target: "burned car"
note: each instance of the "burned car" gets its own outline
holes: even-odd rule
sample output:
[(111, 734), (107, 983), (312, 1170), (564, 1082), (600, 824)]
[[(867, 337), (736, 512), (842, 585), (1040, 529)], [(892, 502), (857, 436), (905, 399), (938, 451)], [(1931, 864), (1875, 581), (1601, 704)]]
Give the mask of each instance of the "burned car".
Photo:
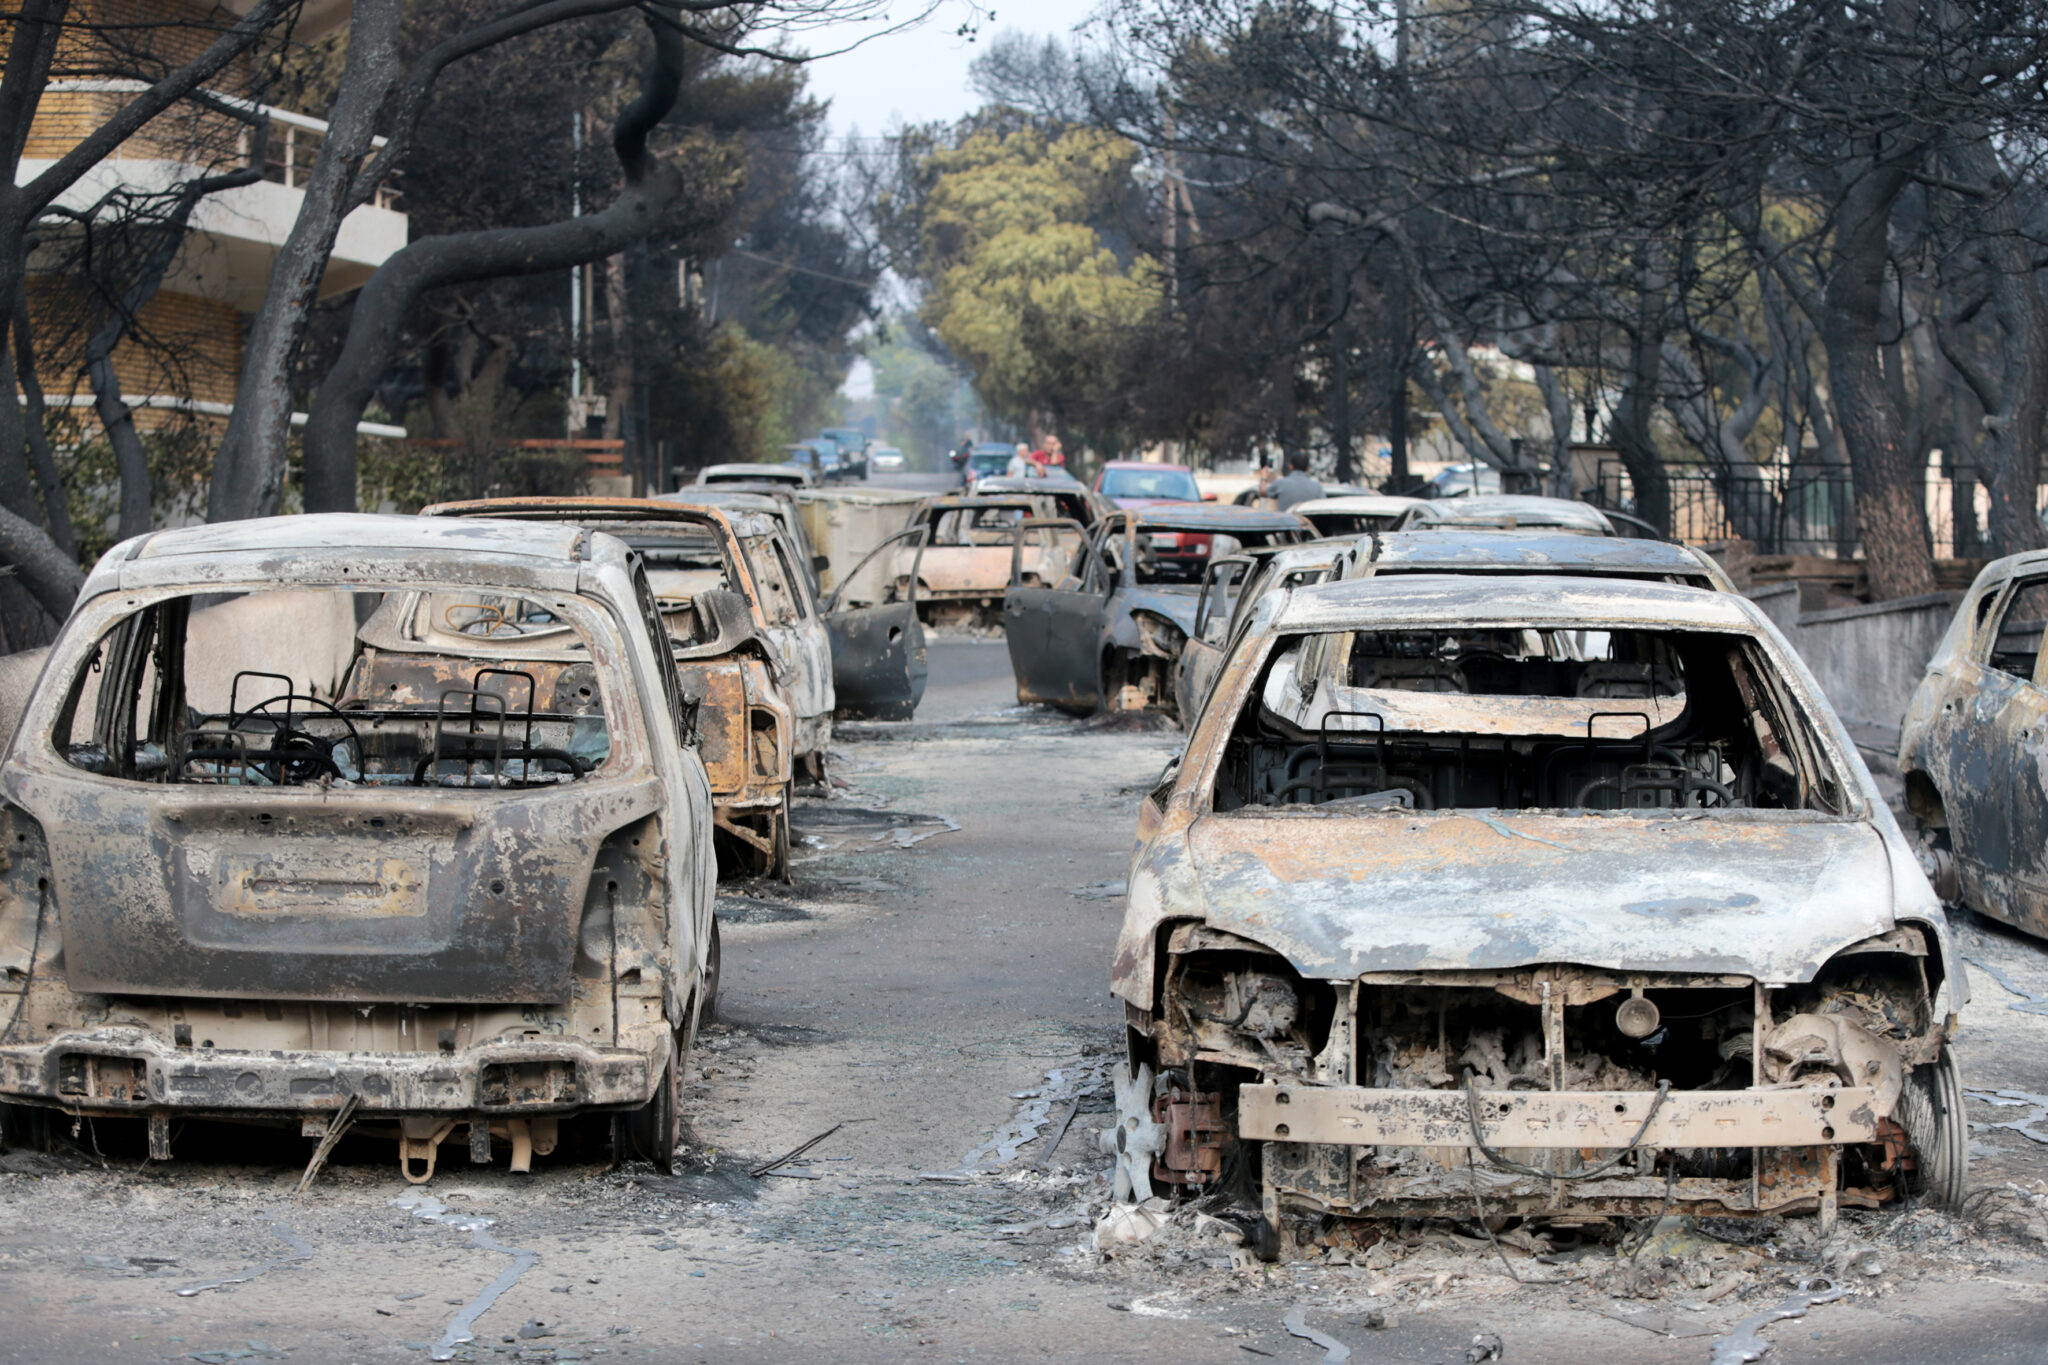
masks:
[(696, 506), (711, 506), (734, 512), (750, 512), (771, 517), (779, 523), (815, 591), (822, 563), (799, 512), (795, 485), (758, 482), (736, 482), (693, 486), (680, 493), (657, 495), (656, 501), (671, 501)]
[(977, 480), (973, 489), (976, 495), (1021, 494), (1050, 499), (1053, 505), (1050, 515), (1067, 518), (1088, 527), (1116, 510), (1116, 505), (1063, 471), (1051, 474), (1025, 477), (992, 476)]
[(699, 470), (695, 483), (701, 486), (728, 484), (769, 483), (791, 487), (810, 487), (819, 481), (809, 463), (786, 461), (782, 462), (732, 462), (709, 465)]
[(697, 749), (711, 783), (716, 829), (714, 841), (722, 874), (788, 878), (790, 863), (789, 817), (796, 718), (789, 685), (792, 667), (775, 646), (741, 539), (742, 533), (766, 534), (753, 518), (665, 501), (591, 498), (505, 498), (433, 505), (421, 514), (577, 524), (622, 539), (641, 559), (676, 661), (685, 696), (699, 706)]
[(1467, 527), (1488, 526), (1503, 529), (1550, 528), (1561, 532), (1612, 537), (1620, 534), (1612, 520), (1599, 508), (1569, 499), (1517, 494), (1482, 494), (1420, 501), (1399, 515), (1389, 529), (1400, 531), (1424, 530), (1439, 526)]
[(1268, 594), (1320, 582), (1337, 575), (1354, 548), (1349, 540), (1324, 540), (1246, 551), (1212, 560), (1199, 595), (1194, 621), (1173, 671), (1176, 712), (1184, 728), (1193, 724), (1223, 662), (1255, 605)]
[(1419, 573), (1502, 575), (1563, 574), (1677, 584), (1719, 591), (1735, 591), (1724, 570), (1702, 550), (1669, 542), (1613, 539), (1549, 531), (1449, 527), (1421, 532), (1379, 532), (1348, 541), (1321, 541), (1286, 551), (1231, 557), (1212, 563), (1191, 635), (1176, 672), (1175, 687), (1182, 717), (1192, 717), (1206, 697), (1223, 660), (1244, 631), (1257, 604), (1266, 593), (1333, 578)]
[(1312, 499), (1294, 504), (1289, 510), (1308, 521), (1320, 537), (1346, 537), (1387, 530), (1409, 509), (1423, 501), (1412, 497), (1371, 494), (1351, 494)]
[(565, 1119), (610, 1114), (620, 1142), (665, 1165), (675, 1149), (683, 1074), (699, 1017), (713, 988), (711, 794), (647, 572), (624, 542), (577, 527), (327, 514), (165, 531), (120, 543), (100, 560), (54, 647), (0, 770), (7, 855), (0, 882), (0, 1094), (11, 1130), (36, 1111), (143, 1120), (152, 1157), (167, 1158), (180, 1120), (208, 1117), (391, 1138), (408, 1180), (430, 1177), (441, 1142), (462, 1131), (471, 1161), (489, 1161), (503, 1143), (516, 1170), (553, 1148)]
[[(920, 619), (928, 625), (983, 627), (998, 625), (1009, 579), (1017, 528), (1033, 520), (1053, 520), (1063, 515), (1055, 498), (1015, 493), (992, 495), (983, 492), (984, 479), (972, 494), (953, 494), (930, 499), (913, 510), (907, 525), (927, 529), (927, 539), (898, 549), (897, 595), (907, 595), (915, 563), (915, 588)], [(1046, 565), (1067, 566), (1081, 534), (1076, 530), (1064, 536), (1037, 538), (1022, 551), (1021, 581), (1040, 586), (1047, 584)]]
[[(796, 768), (812, 782), (822, 781), (835, 715), (855, 719), (908, 720), (922, 696), (927, 675), (924, 639), (913, 600), (899, 601), (884, 591), (855, 602), (838, 591), (821, 598), (782, 516), (763, 511), (744, 516), (749, 506), (729, 499), (714, 503), (732, 521), (755, 588), (768, 639), (785, 665), (783, 676), (796, 714)], [(842, 585), (858, 574), (869, 583), (886, 574), (896, 546), (923, 533), (911, 529), (886, 539), (857, 564)], [(685, 492), (655, 500), (681, 507), (698, 507)]]
[(2048, 627), (2048, 551), (2004, 557), (1986, 566), (1965, 594), (1903, 716), (1898, 754), (1909, 806), (1921, 826), (1937, 887), (1945, 896), (2036, 936), (2048, 936), (2048, 785), (2044, 778), (2043, 754), (2048, 752), (2048, 666), (2043, 663), (2043, 630)]
[(1292, 515), (1226, 505), (1192, 503), (1156, 505), (1112, 514), (1087, 529), (1064, 576), (1041, 582), (1027, 581), (1028, 551), (1050, 554), (1083, 528), (1065, 519), (1033, 521), (1017, 528), (1004, 604), (1005, 634), (1019, 701), (1047, 703), (1073, 712), (1156, 710), (1175, 715), (1174, 673), (1192, 625), (1208, 560), (1250, 548), (1297, 544), (1310, 536), (1307, 524)]
[(1940, 904), (1842, 728), (1799, 660), (1746, 598), (1676, 586), (1570, 578), (1411, 576), (1330, 581), (1266, 599), (1179, 757), (1143, 804), (1112, 988), (1125, 1002), (1131, 1063), (1118, 1084), (1118, 1191), (1124, 1198), (1164, 1186), (1218, 1188), (1236, 1171), (1258, 1192), (1267, 1251), (1285, 1214), (1506, 1216), (1739, 1215), (1876, 1207), (1910, 1193), (1949, 1203), (1961, 1194), (1968, 1140), (1952, 1038), (1966, 989)]

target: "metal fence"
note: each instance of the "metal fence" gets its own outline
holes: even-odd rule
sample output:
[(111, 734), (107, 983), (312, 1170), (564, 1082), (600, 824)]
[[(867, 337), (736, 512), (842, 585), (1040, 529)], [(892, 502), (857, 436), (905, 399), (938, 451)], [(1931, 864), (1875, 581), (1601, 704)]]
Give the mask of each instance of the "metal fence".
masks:
[[(1698, 542), (1742, 538), (1753, 542), (1758, 553), (1853, 558), (1859, 554), (1852, 483), (1846, 471), (1762, 469), (1741, 478), (1701, 468), (1668, 470), (1672, 534), (1681, 541)], [(1940, 559), (1983, 555), (1982, 536), (1988, 515), (1988, 495), (1979, 483), (1961, 482), (1931, 470), (1927, 481), (1926, 500), (1932, 553)], [(1636, 501), (1627, 472), (1618, 460), (1602, 460), (1597, 467), (1597, 483), (1585, 496), (1600, 506), (1636, 514)], [(1958, 497), (1964, 501), (1958, 538)], [(2048, 485), (2043, 485), (2042, 500), (2048, 504)]]

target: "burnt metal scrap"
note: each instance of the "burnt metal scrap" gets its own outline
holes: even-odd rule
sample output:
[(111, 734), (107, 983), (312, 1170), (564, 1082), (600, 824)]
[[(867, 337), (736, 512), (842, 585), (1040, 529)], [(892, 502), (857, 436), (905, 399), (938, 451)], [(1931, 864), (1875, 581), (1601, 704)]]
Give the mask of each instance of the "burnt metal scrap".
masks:
[(1951, 1203), (1961, 1195), (1967, 1138), (1951, 1041), (1966, 988), (1940, 905), (1850, 742), (1804, 669), (1746, 599), (1694, 588), (1571, 577), (1479, 579), (1417, 574), (1300, 585), (1260, 613), (1234, 649), (1184, 753), (1144, 804), (1112, 985), (1127, 1005), (1132, 1065), (1119, 1082), (1120, 1187), (1140, 1196), (1164, 1182), (1211, 1189), (1242, 1148), (1258, 1166), (1267, 1251), (1288, 1209), (1343, 1214), (1753, 1214), (1877, 1207), (1912, 1193)]
[[(514, 1170), (554, 1147), (562, 1119), (589, 1112), (616, 1116), (619, 1142), (665, 1163), (675, 1147), (682, 1069), (713, 969), (711, 795), (684, 692), (641, 564), (625, 542), (575, 526), (325, 515), (163, 533), (114, 547), (89, 579), (0, 770), (6, 855), (0, 866), (0, 1102), (147, 1120), (152, 1157), (170, 1157), (172, 1117), (221, 1117), (291, 1126), (317, 1138), (347, 1116), (356, 1134), (394, 1139), (407, 1179), (429, 1177), (441, 1142), (464, 1130), (473, 1161), (506, 1143)], [(340, 686), (324, 695), (289, 641), (235, 640), (223, 660), (186, 651), (202, 596), (293, 592), (301, 621), (331, 616), (356, 647)]]

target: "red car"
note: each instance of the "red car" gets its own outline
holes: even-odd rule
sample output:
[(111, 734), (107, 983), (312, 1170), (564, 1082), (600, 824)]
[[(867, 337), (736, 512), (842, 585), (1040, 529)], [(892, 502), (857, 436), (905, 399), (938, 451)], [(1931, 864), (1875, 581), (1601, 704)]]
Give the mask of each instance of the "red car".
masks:
[[(1135, 509), (1161, 504), (1201, 502), (1207, 500), (1198, 486), (1192, 469), (1184, 465), (1133, 461), (1106, 461), (1095, 481), (1094, 490), (1122, 508)], [(1198, 573), (1211, 551), (1211, 536), (1194, 533), (1154, 532), (1150, 538), (1151, 549), (1162, 560), (1184, 564)]]

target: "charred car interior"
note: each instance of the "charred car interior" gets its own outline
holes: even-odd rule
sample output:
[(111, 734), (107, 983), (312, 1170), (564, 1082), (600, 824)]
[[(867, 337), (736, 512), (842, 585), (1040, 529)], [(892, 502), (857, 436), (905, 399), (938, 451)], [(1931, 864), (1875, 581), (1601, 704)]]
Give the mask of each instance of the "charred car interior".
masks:
[(1335, 803), (1419, 809), (1838, 809), (1841, 780), (1825, 767), (1813, 737), (1793, 727), (1791, 709), (1752, 649), (1722, 634), (1497, 628), (1344, 632), (1306, 637), (1282, 646), (1259, 696), (1232, 738), (1216, 794), (1217, 809)]

